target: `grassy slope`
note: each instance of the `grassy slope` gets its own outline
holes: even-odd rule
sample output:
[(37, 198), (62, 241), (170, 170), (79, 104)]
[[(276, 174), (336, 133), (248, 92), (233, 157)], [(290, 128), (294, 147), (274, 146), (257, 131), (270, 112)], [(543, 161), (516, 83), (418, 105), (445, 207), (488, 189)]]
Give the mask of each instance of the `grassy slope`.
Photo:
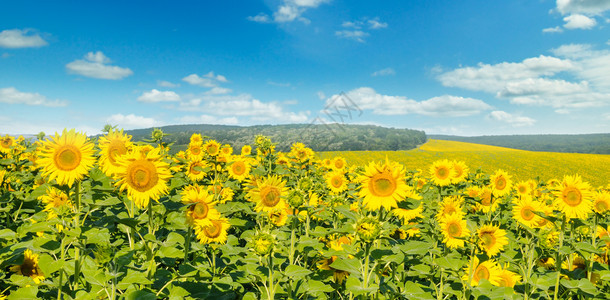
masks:
[(331, 158), (335, 156), (345, 157), (349, 163), (362, 165), (372, 161), (380, 161), (385, 160), (386, 156), (391, 160), (399, 162), (409, 169), (422, 169), (428, 176), (428, 169), (432, 162), (440, 159), (459, 160), (465, 161), (472, 171), (480, 168), (486, 173), (492, 173), (498, 169), (503, 169), (513, 176), (513, 180), (523, 180), (532, 179), (538, 176), (544, 180), (555, 178), (560, 179), (565, 175), (578, 174), (594, 186), (606, 185), (610, 183), (610, 155), (587, 154), (526, 151), (500, 147), (460, 142), (431, 139), (419, 148), (406, 151), (367, 151), (323, 152), (319, 153), (320, 158)]

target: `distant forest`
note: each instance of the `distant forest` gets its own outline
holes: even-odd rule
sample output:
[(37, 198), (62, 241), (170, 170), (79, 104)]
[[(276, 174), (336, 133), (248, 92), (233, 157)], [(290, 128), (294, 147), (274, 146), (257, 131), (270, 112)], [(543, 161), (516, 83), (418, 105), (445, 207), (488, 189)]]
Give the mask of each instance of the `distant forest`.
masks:
[(557, 135), (553, 134), (545, 135), (515, 135), (487, 136), (467, 137), (444, 135), (429, 135), (429, 138), (434, 139), (458, 141), (481, 144), (505, 147), (524, 150), (575, 153), (610, 154), (610, 134), (605, 134), (589, 134), (567, 135)]
[[(163, 141), (174, 143), (173, 150), (185, 150), (192, 134), (198, 133), (224, 144), (231, 144), (237, 151), (245, 144), (253, 145), (255, 136), (259, 134), (267, 136), (276, 144), (276, 150), (287, 152), (293, 143), (300, 142), (316, 151), (396, 150), (407, 150), (415, 148), (427, 141), (425, 132), (416, 130), (388, 128), (370, 125), (324, 124), (259, 125), (253, 126), (238, 126), (196, 124), (191, 125), (176, 125), (159, 127), (164, 133), (169, 134)], [(135, 142), (150, 138), (152, 128), (146, 129), (128, 130), (124, 132), (132, 135)]]

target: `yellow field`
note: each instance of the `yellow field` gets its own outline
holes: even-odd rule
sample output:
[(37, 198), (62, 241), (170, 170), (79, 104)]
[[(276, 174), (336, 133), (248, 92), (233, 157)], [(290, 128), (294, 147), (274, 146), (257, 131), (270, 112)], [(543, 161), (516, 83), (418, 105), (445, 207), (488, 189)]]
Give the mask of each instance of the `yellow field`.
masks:
[(513, 176), (513, 180), (522, 180), (533, 179), (539, 176), (543, 180), (554, 178), (560, 179), (565, 175), (580, 174), (583, 178), (594, 186), (604, 186), (610, 183), (610, 155), (566, 153), (526, 151), (500, 147), (454, 141), (436, 140), (431, 139), (419, 148), (406, 151), (354, 151), (318, 152), (319, 158), (331, 158), (335, 156), (342, 156), (351, 164), (363, 165), (371, 161), (385, 160), (386, 156), (391, 160), (399, 162), (409, 169), (421, 169), (427, 174), (429, 166), (435, 161), (440, 159), (459, 160), (466, 162), (472, 172), (480, 168), (486, 173), (492, 173), (498, 169), (503, 169)]

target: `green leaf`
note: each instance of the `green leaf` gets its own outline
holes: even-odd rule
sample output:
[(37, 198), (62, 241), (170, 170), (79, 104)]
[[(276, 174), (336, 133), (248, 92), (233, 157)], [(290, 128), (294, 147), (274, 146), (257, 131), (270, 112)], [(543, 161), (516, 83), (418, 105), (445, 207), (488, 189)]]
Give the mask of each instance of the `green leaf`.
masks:
[(91, 244), (106, 245), (108, 244), (111, 238), (110, 231), (106, 228), (91, 228), (84, 232), (84, 235), (87, 239), (87, 244)]
[(106, 199), (99, 201), (97, 201), (93, 204), (100, 206), (114, 206), (121, 203), (120, 199), (119, 199), (116, 197), (107, 197)]
[(408, 299), (414, 299), (423, 300), (436, 299), (431, 295), (433, 294), (428, 293), (421, 288), (418, 284), (410, 281), (406, 281), (408, 282), (405, 282), (404, 290), (405, 290), (402, 295), (406, 297)]
[(286, 277), (295, 279), (299, 279), (304, 277), (313, 272), (303, 267), (295, 265), (290, 265), (285, 269), (284, 273)]
[(13, 231), (9, 229), (4, 229), (0, 230), (0, 239), (15, 239), (16, 235), (17, 234)]
[(158, 254), (160, 257), (171, 258), (180, 258), (184, 257), (184, 252), (174, 247), (170, 247), (162, 246), (159, 249)]
[(378, 286), (374, 284), (369, 284), (369, 287), (365, 288), (362, 287), (362, 282), (358, 279), (355, 277), (351, 276), (347, 278), (346, 283), (346, 290), (353, 293), (355, 297), (356, 296), (357, 296), (370, 293), (375, 291), (378, 290)]
[(172, 300), (178, 300), (185, 299), (185, 297), (190, 295), (190, 292), (189, 292), (185, 289), (179, 286), (174, 285), (173, 284), (169, 290), (169, 299)]
[(128, 294), (125, 298), (125, 300), (156, 300), (157, 298), (155, 294), (150, 291), (144, 290), (137, 290), (139, 291), (134, 291)]
[(418, 275), (429, 275), (431, 271), (431, 267), (426, 264), (419, 264), (411, 267), (410, 270), (411, 271)]
[(19, 300), (34, 299), (38, 299), (37, 295), (38, 291), (38, 287), (36, 286), (26, 286), (28, 287), (23, 287), (18, 289), (15, 291), (11, 292), (7, 299), (10, 300)]
[(331, 286), (323, 283), (323, 282), (311, 279), (307, 282), (308, 290), (307, 288), (308, 293), (313, 294), (319, 293), (322, 292), (332, 292), (335, 290)]
[(407, 255), (423, 255), (427, 254), (434, 245), (433, 244), (429, 242), (417, 241), (407, 241), (407, 242), (400, 246), (400, 248), (406, 256)]
[(352, 274), (359, 274), (360, 272), (360, 261), (354, 258), (349, 259), (343, 258), (338, 258), (329, 266), (331, 267), (338, 270), (346, 271)]
[(436, 260), (437, 265), (443, 268), (448, 269), (455, 270), (459, 270), (462, 268), (463, 260), (455, 258), (445, 257), (441, 257)]
[(124, 289), (128, 288), (129, 285), (134, 284), (150, 284), (151, 282), (146, 276), (144, 271), (128, 270), (128, 271), (125, 277), (118, 283), (117, 287), (120, 289)]
[(49, 255), (47, 254), (41, 254), (39, 257), (38, 264), (41, 269), (42, 273), (46, 276), (44, 277), (50, 277), (50, 275), (58, 270), (62, 269), (64, 267), (65, 261), (60, 260), (56, 261)]
[(574, 245), (576, 250), (582, 254), (591, 254), (593, 253), (598, 254), (602, 252), (596, 248), (589, 243), (583, 242), (579, 242)]

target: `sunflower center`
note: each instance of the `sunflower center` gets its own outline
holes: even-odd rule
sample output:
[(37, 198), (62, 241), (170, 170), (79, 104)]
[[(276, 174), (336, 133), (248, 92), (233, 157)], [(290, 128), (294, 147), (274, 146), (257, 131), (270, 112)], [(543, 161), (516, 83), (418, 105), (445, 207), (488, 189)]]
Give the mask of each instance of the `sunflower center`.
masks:
[(200, 202), (193, 206), (192, 210), (194, 218), (199, 219), (203, 219), (207, 217), (209, 210), (207, 203), (201, 202)]
[(195, 167), (202, 167), (201, 163), (197, 162), (196, 162), (192, 164), (190, 168), (190, 173), (196, 175), (200, 174), (201, 172)]
[(209, 238), (216, 238), (220, 236), (222, 231), (222, 227), (219, 221), (213, 220), (211, 220), (212, 225), (209, 225), (204, 228), (205, 235)]
[(217, 154), (219, 150), (218, 146), (217, 146), (213, 144), (209, 145), (207, 149), (208, 153), (208, 154), (212, 155), (212, 156)]
[(501, 177), (496, 180), (496, 189), (498, 190), (502, 190), (506, 188), (507, 184), (506, 179), (502, 177)]
[(446, 205), (443, 210), (444, 214), (447, 215), (451, 214), (456, 212), (456, 210), (455, 206), (454, 206), (450, 204), (448, 205)]
[(200, 146), (196, 145), (194, 145), (190, 147), (190, 151), (193, 155), (197, 156), (201, 153), (201, 149)]
[(146, 160), (140, 160), (134, 162), (128, 169), (128, 183), (136, 190), (140, 192), (144, 192), (149, 190), (155, 186), (159, 180), (156, 168), (152, 163)]
[(475, 279), (476, 280), (478, 281), (483, 278), (488, 280), (490, 276), (490, 272), (489, 271), (486, 267), (482, 266), (479, 266), (476, 270), (474, 275)]
[(460, 236), (462, 230), (460, 225), (456, 223), (450, 223), (447, 227), (447, 231), (449, 235), (449, 236), (453, 237)]
[(232, 166), (232, 170), (234, 174), (239, 176), (244, 174), (246, 169), (244, 163), (240, 161), (235, 161)]
[(605, 201), (598, 201), (595, 205), (596, 209), (599, 211), (603, 212), (607, 211), (609, 207), (608, 208), (608, 203)]
[(57, 168), (63, 171), (71, 171), (77, 168), (81, 161), (81, 154), (79, 150), (75, 147), (70, 145), (67, 145), (60, 148), (56, 153), (54, 158), (55, 164)]
[(525, 220), (529, 221), (533, 219), (535, 216), (535, 215), (531, 206), (526, 206), (521, 209), (521, 217)]
[(384, 173), (374, 175), (369, 182), (369, 188), (374, 196), (381, 197), (387, 197), (392, 195), (396, 189), (397, 185), (395, 179), (388, 174)]
[(496, 240), (494, 236), (491, 232), (483, 232), (480, 237), (482, 242), (485, 247), (491, 247), (495, 244)]
[(338, 176), (334, 176), (331, 181), (332, 185), (334, 188), (338, 188), (341, 187), (342, 183), (343, 183), (342, 178), (341, 178)]
[(448, 177), (450, 173), (448, 169), (445, 167), (439, 167), (436, 172), (436, 176), (440, 179), (444, 179)]
[(278, 188), (271, 186), (265, 186), (261, 191), (261, 195), (262, 203), (267, 207), (273, 207), (277, 205), (280, 201), (281, 197), (280, 196), (280, 191)]
[(4, 139), (0, 139), (0, 145), (5, 148), (9, 148), (12, 144), (12, 140), (10, 138), (6, 138)]
[(564, 193), (565, 197), (564, 198), (564, 202), (568, 205), (574, 207), (579, 205), (582, 201), (582, 196), (580, 190), (571, 187), (565, 192)]
[(25, 259), (23, 263), (20, 267), (20, 272), (21, 270), (22, 275), (27, 276), (31, 276), (35, 274), (36, 274), (36, 268), (35, 264), (32, 260), (26, 259)]
[(485, 206), (490, 206), (491, 204), (491, 193), (485, 192), (485, 193), (481, 195), (481, 204)]
[(518, 192), (521, 194), (525, 194), (527, 192), (527, 188), (524, 186), (519, 186), (518, 188)]
[(343, 161), (339, 160), (337, 160), (336, 162), (335, 160), (334, 166), (335, 164), (335, 168), (340, 169), (341, 169), (345, 166), (344, 165)]

